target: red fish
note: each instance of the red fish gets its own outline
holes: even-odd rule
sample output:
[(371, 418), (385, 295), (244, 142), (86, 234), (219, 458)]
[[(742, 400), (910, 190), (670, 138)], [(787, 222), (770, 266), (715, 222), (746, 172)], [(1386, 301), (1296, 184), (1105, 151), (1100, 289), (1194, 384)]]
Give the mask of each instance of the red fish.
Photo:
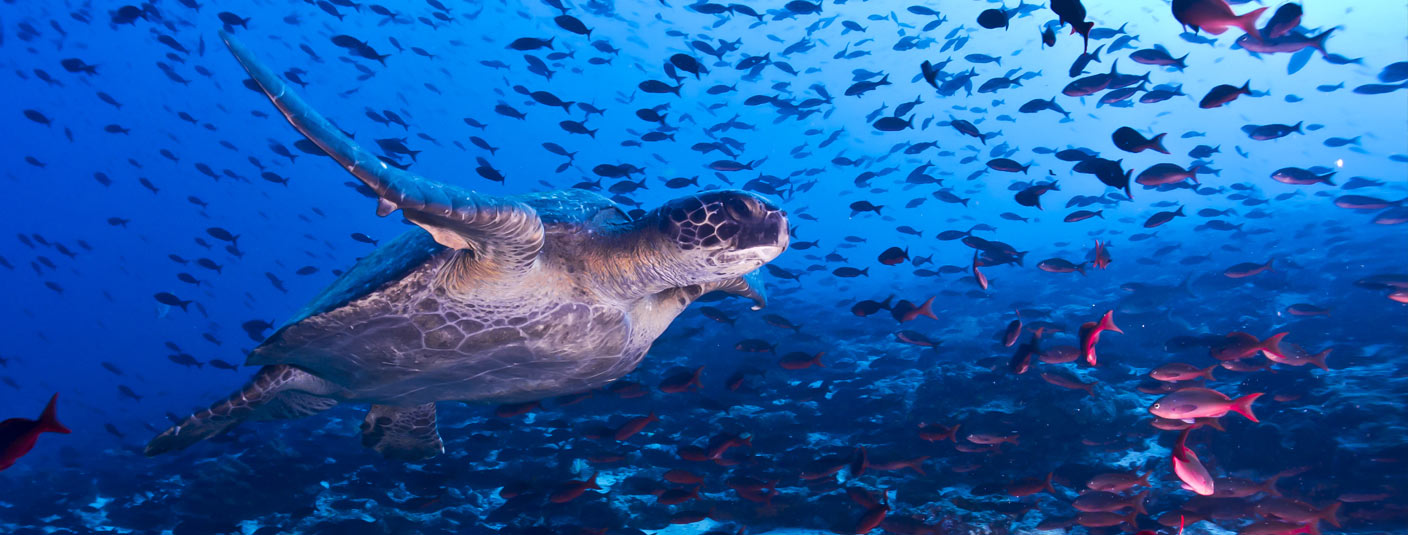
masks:
[(632, 418), (615, 431), (614, 436), (615, 440), (619, 441), (623, 441), (638, 433), (650, 424), (660, 420), (652, 410), (647, 416)]
[(919, 423), (920, 430), (919, 435), (921, 439), (929, 442), (933, 442), (947, 440), (953, 442), (957, 441), (957, 432), (961, 424), (957, 424), (951, 427), (947, 427), (937, 424)]
[(1040, 341), (1042, 334), (1041, 329), (1037, 329), (1032, 335), (1028, 342), (1019, 346), (1015, 352), (1009, 362), (1009, 370), (1016, 374), (1023, 374), (1029, 369), (1032, 359), (1041, 352), (1040, 345)]
[(1054, 496), (1056, 492), (1052, 484), (1053, 473), (1049, 472), (1044, 479), (1040, 478), (1028, 478), (1020, 480), (1008, 485), (1006, 488), (1008, 494), (1014, 497), (1023, 497), (1037, 494), (1044, 491)]
[(1234, 399), (1214, 390), (1203, 388), (1186, 388), (1163, 396), (1150, 407), (1149, 413), (1161, 418), (1186, 420), (1198, 418), (1218, 418), (1229, 412), (1237, 412), (1253, 422), (1259, 422), (1252, 410), (1252, 403), (1264, 393), (1254, 393)]
[(916, 458), (880, 463), (869, 463), (868, 467), (876, 470), (891, 471), (909, 469), (921, 475), (926, 475), (921, 465), (930, 458), (927, 456), (921, 456)]
[(1174, 0), (1171, 6), (1173, 15), (1183, 25), (1215, 35), (1219, 35), (1231, 27), (1240, 28), (1253, 37), (1260, 39), (1260, 35), (1256, 26), (1258, 18), (1267, 8), (1259, 8), (1242, 15), (1236, 15), (1226, 0)]
[(1005, 347), (1012, 347), (1017, 341), (1021, 334), (1023, 325), (1021, 319), (1020, 310), (1016, 310), (1017, 319), (1009, 323), (1004, 332), (1003, 339), (1003, 343)]
[[(1312, 364), (1323, 370), (1329, 371), (1324, 360), (1334, 348), (1328, 348), (1316, 354), (1311, 354), (1298, 344), (1294, 343), (1279, 344), (1280, 339), (1274, 336), (1267, 340), (1274, 340), (1278, 343), (1268, 345), (1262, 349), (1267, 358), (1273, 362), (1284, 365), (1296, 367)], [(1281, 333), (1277, 336), (1283, 336), (1287, 333)]]
[(779, 366), (787, 370), (801, 370), (815, 366), (824, 368), (825, 366), (820, 360), (826, 353), (821, 351), (812, 355), (801, 352), (794, 352), (783, 356), (779, 361)]
[(1103, 270), (1106, 269), (1112, 260), (1107, 250), (1099, 239), (1095, 241), (1094, 259), (1091, 263), (1095, 268)]
[(597, 474), (593, 473), (587, 480), (578, 481), (576, 480), (568, 481), (561, 484), (550, 494), (550, 501), (553, 503), (566, 503), (571, 501), (582, 495), (586, 491), (590, 489), (601, 489), (596, 482)]
[(1184, 488), (1204, 496), (1210, 496), (1214, 494), (1214, 480), (1200, 461), (1195, 452), (1187, 448), (1186, 442), (1191, 429), (1185, 429), (1180, 435), (1177, 442), (1172, 450), (1171, 460), (1175, 474), (1184, 483)]
[(1189, 364), (1183, 363), (1168, 363), (1152, 370), (1149, 374), (1151, 377), (1159, 381), (1170, 382), (1185, 381), (1200, 378), (1205, 378), (1208, 380), (1214, 380), (1213, 371), (1220, 365), (1214, 365), (1204, 369), (1200, 369)]
[(1041, 378), (1050, 384), (1064, 388), (1083, 391), (1092, 397), (1096, 397), (1095, 387), (1097, 382), (1086, 383), (1082, 382), (1068, 371), (1063, 368), (1054, 368), (1050, 371), (1040, 373)]
[(935, 298), (931, 297), (921, 305), (916, 306), (906, 300), (902, 300), (895, 304), (891, 311), (893, 317), (901, 323), (912, 321), (922, 315), (934, 319), (938, 319), (932, 310), (932, 305)]
[(979, 265), (979, 253), (975, 250), (972, 266), (972, 272), (975, 279), (979, 285), (983, 290), (987, 290), (989, 287), (989, 282), (986, 276), (978, 269)]
[(1152, 472), (1152, 470), (1141, 475), (1131, 473), (1115, 472), (1100, 474), (1093, 477), (1086, 484), (1087, 488), (1091, 490), (1117, 493), (1125, 491), (1137, 486), (1151, 486), (1148, 479)]
[(1313, 524), (1322, 520), (1337, 528), (1341, 526), (1336, 514), (1340, 506), (1340, 502), (1335, 502), (1323, 508), (1318, 508), (1301, 501), (1287, 498), (1273, 497), (1258, 502), (1255, 511), (1265, 517), (1285, 521), (1304, 524)]
[(1072, 507), (1079, 511), (1086, 512), (1117, 512), (1128, 507), (1141, 514), (1149, 515), (1143, 504), (1150, 492), (1146, 490), (1133, 496), (1127, 497), (1104, 491), (1088, 491), (1082, 494), (1071, 503)]
[(1224, 275), (1230, 278), (1244, 278), (1254, 276), (1266, 271), (1274, 271), (1272, 266), (1273, 260), (1268, 260), (1265, 264), (1258, 264), (1250, 262), (1236, 264), (1228, 268), (1224, 271)]
[(1111, 331), (1123, 334), (1122, 330), (1113, 323), (1113, 309), (1105, 313), (1099, 322), (1087, 322), (1081, 325), (1078, 335), (1080, 343), (1081, 355), (1090, 366), (1097, 366), (1097, 357), (1095, 348), (1102, 332)]
[(1052, 364), (1058, 364), (1072, 362), (1076, 360), (1080, 357), (1080, 352), (1078, 348), (1067, 345), (1056, 346), (1051, 347), (1042, 352), (1039, 358), (1043, 363)]
[(703, 483), (703, 477), (688, 471), (675, 469), (667, 472), (663, 476), (666, 481), (674, 483), (688, 485), (695, 485)]
[(700, 366), (691, 372), (686, 372), (674, 375), (663, 380), (659, 387), (662, 392), (669, 393), (681, 393), (700, 388), (699, 376), (704, 366)]
[(858, 535), (863, 535), (869, 533), (881, 524), (889, 511), (889, 506), (885, 502), (875, 507), (869, 509), (858, 521), (855, 532)]
[(924, 347), (937, 347), (941, 342), (930, 339), (922, 334), (915, 331), (906, 330), (902, 330), (894, 334), (897, 340), (903, 343)]
[(1281, 341), (1287, 333), (1281, 333), (1268, 338), (1263, 341), (1259, 341), (1256, 336), (1242, 332), (1232, 332), (1226, 336), (1222, 342), (1214, 345), (1210, 349), (1211, 357), (1221, 361), (1235, 361), (1250, 357), (1261, 351), (1281, 352), (1278, 348)]
[(21, 418), (10, 418), (0, 423), (0, 471), (7, 469), (16, 463), (18, 459), (31, 451), (41, 433), (47, 432), (67, 434), (72, 432), (56, 419), (56, 408), (57, 394), (54, 394), (37, 420), (32, 420)]
[(708, 459), (719, 460), (729, 448), (744, 446), (752, 447), (751, 438), (741, 436), (729, 433), (722, 433), (711, 438), (706, 453)]
[(970, 442), (977, 444), (988, 445), (996, 445), (1006, 443), (1017, 445), (1020, 437), (1019, 433), (1005, 436), (988, 433), (971, 433), (965, 438)]

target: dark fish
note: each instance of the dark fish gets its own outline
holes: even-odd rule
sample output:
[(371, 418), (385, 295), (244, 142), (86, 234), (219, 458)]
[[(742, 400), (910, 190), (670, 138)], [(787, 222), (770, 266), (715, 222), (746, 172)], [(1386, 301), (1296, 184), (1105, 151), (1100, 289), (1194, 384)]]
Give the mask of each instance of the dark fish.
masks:
[(171, 306), (175, 306), (179, 307), (184, 311), (193, 301), (180, 299), (176, 296), (167, 292), (161, 292), (154, 295), (155, 299), (160, 303)]
[(544, 48), (553, 49), (552, 43), (555, 38), (542, 39), (529, 37), (523, 37), (512, 41), (508, 46), (511, 50), (528, 51)]
[(982, 27), (987, 29), (1008, 28), (1008, 15), (1003, 9), (995, 8), (990, 8), (980, 13), (977, 19), (977, 23)]
[(1126, 152), (1137, 153), (1147, 150), (1152, 150), (1165, 154), (1170, 154), (1163, 146), (1162, 142), (1166, 134), (1162, 133), (1156, 135), (1152, 138), (1146, 138), (1136, 130), (1126, 126), (1118, 129), (1113, 133), (1112, 138), (1115, 145)]
[(1210, 90), (1199, 103), (1199, 107), (1205, 109), (1217, 108), (1233, 101), (1240, 95), (1251, 95), (1249, 81), (1239, 88), (1235, 86), (1225, 84), (1219, 85)]

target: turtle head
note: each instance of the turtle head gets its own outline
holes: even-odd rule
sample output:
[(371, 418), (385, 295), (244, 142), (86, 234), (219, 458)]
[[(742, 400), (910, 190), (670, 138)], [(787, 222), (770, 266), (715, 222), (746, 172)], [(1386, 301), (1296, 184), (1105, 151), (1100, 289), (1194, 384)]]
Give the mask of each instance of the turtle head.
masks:
[(654, 226), (657, 244), (670, 252), (663, 260), (669, 265), (661, 266), (680, 286), (719, 281), (739, 277), (751, 272), (780, 255), (789, 245), (789, 227), (785, 212), (757, 195), (737, 190), (715, 190), (671, 200), (647, 216), (647, 223)]

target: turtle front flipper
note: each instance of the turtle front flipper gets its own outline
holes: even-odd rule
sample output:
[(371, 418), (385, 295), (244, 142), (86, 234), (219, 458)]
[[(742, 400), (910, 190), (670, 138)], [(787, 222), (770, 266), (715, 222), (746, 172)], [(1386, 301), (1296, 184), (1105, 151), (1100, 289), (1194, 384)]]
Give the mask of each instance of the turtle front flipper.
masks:
[(387, 458), (406, 461), (418, 461), (444, 453), (443, 443), (438, 433), (435, 403), (427, 403), (413, 407), (401, 407), (385, 405), (372, 405), (361, 427), (363, 445), (374, 449)]
[(761, 270), (755, 270), (740, 277), (721, 281), (704, 285), (704, 293), (719, 291), (748, 298), (755, 302), (752, 310), (759, 310), (767, 305), (767, 292), (761, 276)]
[(317, 413), (337, 405), (335, 400), (318, 396), (332, 392), (335, 388), (327, 382), (293, 366), (283, 365), (264, 366), (246, 386), (226, 399), (192, 415), (151, 440), (144, 450), (145, 455), (151, 456), (182, 449), (227, 431), (245, 420), (284, 419), (302, 417)]
[(257, 59), (243, 44), (227, 32), (221, 31), (220, 35), (232, 53), (258, 86), (293, 126), (372, 190), (379, 198), (377, 213), (383, 217), (400, 208), (407, 219), (429, 232), (438, 243), (451, 248), (472, 250), (480, 264), (507, 273), (520, 272), (532, 264), (544, 243), (544, 226), (534, 208), (514, 200), (484, 195), (468, 190), (430, 180), (388, 165), (360, 146), (304, 101), (268, 67)]

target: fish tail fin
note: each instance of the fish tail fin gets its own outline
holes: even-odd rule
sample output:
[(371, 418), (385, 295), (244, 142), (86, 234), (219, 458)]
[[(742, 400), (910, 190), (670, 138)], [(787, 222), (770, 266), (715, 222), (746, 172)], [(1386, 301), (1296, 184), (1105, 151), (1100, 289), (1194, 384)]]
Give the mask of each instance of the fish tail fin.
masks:
[(1278, 356), (1284, 353), (1280, 347), (1280, 343), (1288, 333), (1284, 332), (1282, 333), (1278, 333), (1262, 341), (1259, 347), (1261, 351)]
[(1243, 15), (1236, 17), (1233, 25), (1242, 29), (1248, 34), (1257, 39), (1261, 39), (1262, 37), (1257, 27), (1257, 22), (1259, 18), (1268, 8), (1262, 7), (1249, 12)]
[(938, 319), (932, 310), (932, 305), (935, 298), (931, 297), (917, 310), (917, 314), (926, 316), (932, 319)]
[(1310, 357), (1309, 361), (1316, 366), (1325, 371), (1329, 371), (1325, 361), (1326, 357), (1332, 352), (1332, 348), (1328, 348), (1323, 351)]
[(1279, 497), (1281, 496), (1280, 491), (1275, 487), (1282, 476), (1282, 474), (1278, 473), (1269, 478), (1262, 486), (1262, 491), (1272, 496)]
[(819, 367), (824, 368), (826, 367), (821, 359), (827, 352), (818, 352), (813, 356), (812, 363)]
[(1205, 377), (1209, 380), (1215, 380), (1213, 373), (1220, 365), (1216, 364), (1202, 370), (1201, 375)]
[(597, 482), (597, 478), (600, 472), (594, 472), (586, 482), (587, 488), (592, 489), (599, 489), (601, 488)]
[(1105, 331), (1111, 331), (1123, 334), (1123, 332), (1113, 321), (1113, 310), (1109, 311), (1101, 318), (1099, 326), (1100, 330)]
[(950, 442), (957, 442), (958, 431), (962, 424), (956, 424), (952, 429), (949, 438)]
[(1163, 145), (1163, 141), (1167, 134), (1168, 133), (1160, 133), (1150, 140), (1152, 149), (1164, 154), (1169, 154), (1168, 150)]
[(1044, 489), (1048, 491), (1051, 495), (1056, 495), (1056, 490), (1054, 489), (1053, 482), (1054, 471), (1048, 473), (1045, 479), (1045, 484)]
[(1331, 28), (1311, 39), (1313, 47), (1318, 50), (1324, 55), (1329, 55), (1324, 46), (1325, 41), (1336, 28)]
[(1144, 503), (1148, 496), (1150, 491), (1146, 490), (1132, 497), (1131, 504), (1135, 512), (1143, 515), (1148, 516), (1148, 512), (1145, 507)]
[(1152, 474), (1153, 470), (1148, 470), (1142, 475), (1138, 479), (1136, 484), (1148, 487), (1150, 483), (1148, 478)]
[(1336, 513), (1343, 502), (1336, 501), (1319, 512), (1319, 517), (1333, 526), (1337, 528), (1341, 527), (1340, 523), (1336, 515)]
[(1255, 415), (1252, 410), (1252, 403), (1264, 394), (1262, 393), (1253, 393), (1233, 400), (1230, 409), (1235, 412), (1244, 416), (1255, 423), (1259, 423), (1259, 419)]
[(42, 413), (38, 421), (38, 430), (41, 432), (51, 432), (63, 434), (68, 434), (72, 432), (57, 420), (56, 412), (57, 392), (51, 398)]

